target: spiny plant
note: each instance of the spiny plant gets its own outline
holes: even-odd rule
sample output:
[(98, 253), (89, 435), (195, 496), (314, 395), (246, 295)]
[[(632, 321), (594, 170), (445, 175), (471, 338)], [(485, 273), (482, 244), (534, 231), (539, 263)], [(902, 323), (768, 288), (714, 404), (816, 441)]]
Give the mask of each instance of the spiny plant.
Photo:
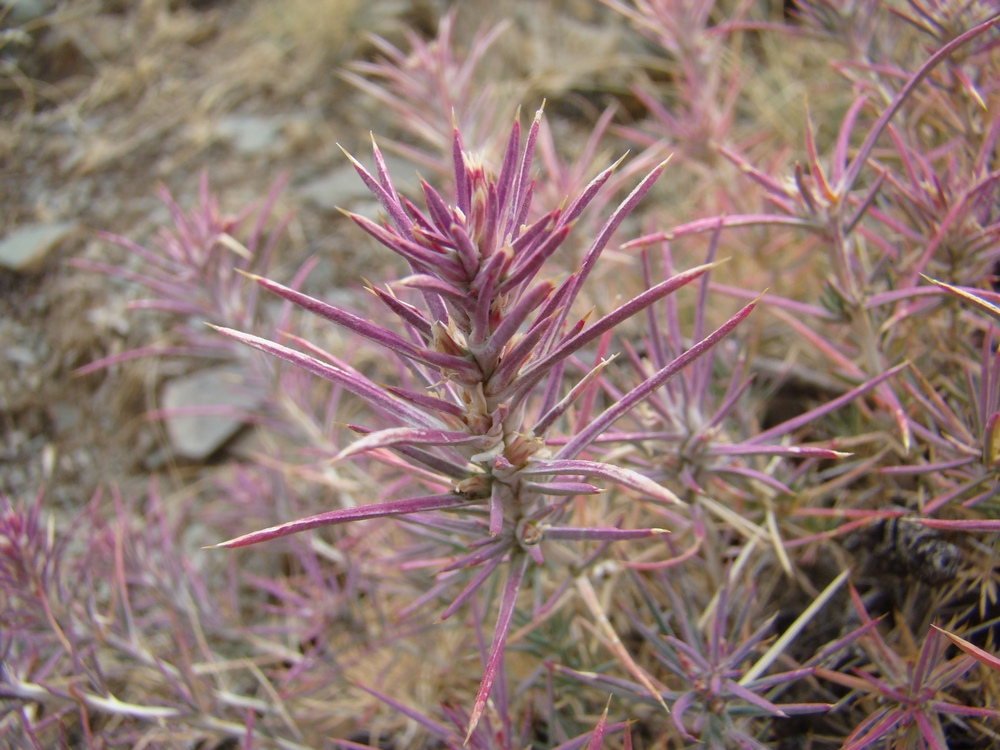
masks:
[[(150, 296), (130, 303), (130, 310), (151, 310), (174, 317), (173, 341), (168, 344), (140, 347), (100, 359), (81, 369), (78, 374), (85, 374), (138, 357), (174, 355), (215, 359), (240, 356), (236, 347), (220, 349), (219, 342), (203, 325), (206, 320), (223, 320), (234, 326), (258, 326), (265, 318), (257, 304), (257, 295), (243, 289), (241, 272), (269, 273), (276, 246), (290, 218), (286, 216), (268, 231), (268, 222), (286, 178), (277, 180), (259, 208), (251, 204), (234, 214), (222, 213), (217, 195), (211, 191), (207, 173), (203, 173), (199, 183), (197, 206), (185, 212), (165, 187), (161, 186), (157, 193), (170, 215), (170, 225), (161, 229), (150, 248), (122, 235), (102, 232), (99, 237), (125, 250), (128, 254), (125, 263), (115, 264), (74, 258), (72, 266), (138, 284), (146, 289)], [(249, 230), (244, 227), (256, 208), (257, 216)]]
[[(736, 342), (726, 342), (730, 346), (718, 347), (651, 394), (640, 409), (625, 417), (597, 442), (615, 451), (617, 459), (664, 483), (687, 502), (701, 507), (744, 535), (770, 541), (786, 572), (792, 569), (778, 531), (778, 499), (790, 497), (818, 462), (849, 458), (850, 454), (833, 448), (833, 440), (797, 444), (791, 440), (839, 409), (854, 403), (903, 370), (896, 366), (796, 416), (764, 428), (746, 407), (747, 393), (753, 381), (745, 354), (739, 356)], [(610, 400), (619, 400), (632, 384), (643, 381), (683, 352), (682, 311), (673, 295), (647, 308), (644, 333), (624, 342), (626, 366), (601, 382)], [(698, 280), (697, 298), (693, 306), (692, 341), (701, 339), (709, 317), (711, 271)], [(642, 251), (643, 280), (650, 285), (656, 274), (650, 252)], [(669, 276), (674, 264), (669, 242), (660, 247), (660, 265)], [(712, 237), (706, 260), (713, 262), (720, 234), (718, 230)], [(694, 524), (695, 546), (700, 543), (698, 524)], [(738, 515), (731, 511), (735, 507), (742, 509)]]
[(643, 36), (666, 55), (666, 65), (673, 81), (671, 101), (664, 101), (660, 91), (653, 91), (647, 86), (632, 86), (632, 92), (646, 107), (653, 119), (639, 128), (627, 128), (622, 131), (629, 139), (647, 147), (662, 148), (664, 144), (677, 149), (678, 157), (687, 161), (711, 165), (718, 160), (720, 146), (731, 135), (736, 106), (741, 90), (740, 75), (734, 61), (726, 57), (726, 34), (738, 28), (751, 3), (740, 3), (729, 19), (719, 21), (720, 9), (716, 0), (670, 3), (653, 0), (600, 0), (606, 5), (629, 20)]
[[(509, 714), (499, 711), (495, 722), (488, 713), (473, 732), (466, 737), (464, 733), (469, 724), (469, 713), (460, 707), (441, 706), (442, 721), (434, 719), (370, 688), (361, 688), (419, 725), (449, 750), (492, 750), (509, 747), (531, 747), (530, 725), (526, 721), (522, 727), (512, 728)], [(604, 736), (626, 730), (626, 748), (630, 742), (627, 723), (607, 723), (608, 706), (604, 711), (593, 730), (554, 746), (552, 750), (599, 750), (603, 745)], [(346, 749), (369, 750), (371, 746), (348, 741), (338, 741), (337, 746)]]
[[(40, 494), (31, 504), (14, 504), (0, 496), (0, 715), (0, 734), (5, 746), (24, 748), (142, 746), (181, 748), (187, 743), (231, 741), (255, 747), (301, 750), (315, 746), (315, 736), (290, 716), (285, 700), (314, 690), (296, 676), (307, 669), (320, 684), (334, 682), (343, 667), (317, 648), (299, 650), (296, 644), (308, 644), (318, 623), (300, 600), (312, 601), (327, 618), (343, 610), (352, 596), (349, 574), (346, 586), (318, 573), (314, 554), (307, 545), (290, 545), (288, 570), (273, 578), (264, 566), (251, 565), (235, 571), (194, 564), (181, 543), (180, 529), (196, 506), (205, 521), (205, 507), (170, 498), (170, 510), (154, 484), (141, 508), (114, 491), (109, 505), (98, 492), (69, 529), (58, 529)], [(240, 608), (250, 605), (257, 611), (253, 621), (245, 622)]]
[[(828, 159), (821, 158), (812, 124), (807, 122), (805, 144), (806, 164), (795, 164), (793, 173), (780, 178), (766, 173), (723, 145), (719, 150), (765, 190), (766, 200), (777, 210), (697, 220), (638, 238), (625, 246), (639, 247), (694, 234), (716, 231), (718, 227), (783, 227), (803, 234), (809, 253), (823, 252), (831, 274), (825, 279), (822, 305), (777, 296), (769, 298), (769, 306), (800, 338), (810, 342), (846, 379), (863, 380), (885, 373), (903, 354), (895, 339), (903, 329), (899, 322), (918, 308), (911, 302), (929, 292), (919, 287), (921, 269), (957, 220), (967, 218), (963, 246), (976, 255), (975, 266), (982, 269), (992, 256), (982, 253), (995, 231), (986, 211), (987, 226), (974, 226), (982, 212), (977, 195), (993, 188), (996, 178), (981, 166), (967, 190), (951, 189), (959, 194), (946, 222), (924, 221), (930, 236), (914, 232), (921, 239), (920, 249), (900, 259), (892, 244), (880, 236), (878, 223), (897, 231), (902, 222), (891, 221), (877, 208), (890, 171), (876, 164), (873, 155), (882, 136), (893, 131), (890, 123), (919, 93), (921, 84), (958, 52), (989, 33), (998, 19), (991, 18), (950, 39), (913, 72), (895, 77), (904, 81), (865, 131), (860, 145), (852, 149), (852, 138), (868, 105), (868, 95), (857, 96), (845, 114)], [(888, 382), (878, 386), (878, 396), (896, 427), (901, 453), (909, 453), (912, 437), (900, 393)], [(913, 159), (904, 153), (904, 162), (913, 182), (919, 181)], [(874, 166), (877, 174), (864, 186), (863, 174)], [(987, 130), (986, 147), (996, 141), (991, 129)], [(910, 198), (893, 200), (892, 206), (911, 204)], [(893, 265), (904, 265), (892, 274), (887, 270)], [(925, 202), (938, 203), (929, 193)]]
[[(843, 743), (844, 750), (858, 750), (891, 740), (896, 748), (948, 748), (945, 715), (966, 730), (992, 737), (994, 743), (1000, 736), (988, 728), (984, 721), (1000, 719), (1000, 711), (993, 708), (968, 705), (967, 698), (959, 702), (946, 693), (958, 689), (960, 681), (976, 664), (977, 659), (966, 652), (947, 659), (945, 637), (936, 629), (929, 629), (917, 653), (902, 654), (887, 642), (876, 627), (869, 627), (858, 640), (871, 662), (867, 669), (852, 668), (853, 673), (817, 668), (816, 675), (850, 689), (853, 693), (842, 704), (870, 695), (874, 703)], [(857, 593), (852, 590), (852, 601), (863, 626), (874, 625)]]
[[(456, 558), (441, 571), (476, 570), (442, 616), (452, 615), (504, 562), (507, 567), (492, 644), (469, 720), (469, 735), (476, 729), (503, 663), (504, 646), (529, 564), (544, 564), (543, 542), (570, 540), (623, 541), (661, 534), (661, 530), (566, 526), (574, 497), (604, 492), (592, 479), (601, 479), (659, 504), (679, 503), (674, 493), (636, 471), (612, 463), (585, 458), (588, 447), (616, 421), (732, 331), (753, 309), (752, 302), (597, 415), (577, 415), (578, 403), (600, 378), (607, 362), (599, 360), (576, 382), (567, 382), (566, 365), (572, 355), (608, 336), (619, 324), (708, 271), (706, 264), (664, 279), (592, 323), (569, 317), (584, 284), (617, 228), (658, 177), (664, 165), (653, 170), (617, 208), (591, 243), (579, 268), (560, 281), (537, 278), (568, 235), (574, 223), (613, 172), (614, 165), (601, 173), (565, 210), (555, 209), (526, 225), (534, 189), (529, 170), (542, 116), (538, 111), (521, 148), (520, 124), (514, 123), (497, 174), (465, 148), (456, 128), (453, 143), (455, 196), (451, 204), (424, 182), (425, 211), (398, 195), (376, 145), (374, 176), (354, 160), (357, 171), (387, 213), (383, 224), (352, 214), (355, 224), (408, 262), (411, 274), (383, 288), (369, 287), (401, 324), (402, 334), (266, 279), (253, 277), (260, 286), (354, 333), (401, 359), (406, 373), (396, 385), (380, 385), (303, 340), (300, 351), (251, 334), (220, 328), (223, 334), (306, 369), (364, 400), (389, 427), (351, 426), (364, 436), (339, 453), (338, 459), (365, 454), (431, 488), (431, 493), (338, 509), (240, 536), (216, 546), (240, 547), (323, 526), (379, 517), (447, 512), (440, 522), (426, 521), (455, 538)], [(551, 448), (553, 436), (567, 438)]]
[(969, 356), (961, 363), (964, 377), (946, 389), (936, 388), (916, 370), (912, 370), (905, 386), (911, 401), (921, 406), (919, 413), (910, 419), (911, 429), (925, 447), (925, 457), (904, 465), (885, 467), (881, 470), (884, 475), (897, 477), (912, 476), (925, 479), (927, 496), (923, 502), (923, 513), (930, 515), (946, 505), (959, 503), (966, 508), (980, 506), (986, 510), (997, 507), (997, 461), (1000, 454), (997, 425), (1000, 421), (1000, 354), (995, 352), (995, 332), (991, 326), (984, 336), (978, 361)]
[[(760, 738), (766, 733), (770, 720), (826, 712), (830, 706), (825, 703), (780, 702), (780, 695), (789, 685), (812, 675), (813, 667), (796, 665), (791, 670), (764, 675), (775, 659), (843, 581), (843, 576), (818, 597), (810, 611), (785, 632), (780, 642), (765, 650), (764, 645), (776, 618), (759, 618), (760, 607), (752, 585), (736, 585), (735, 569), (727, 570), (713, 597), (696, 571), (706, 563), (696, 558), (674, 569), (685, 574), (675, 585), (662, 570), (653, 572), (648, 581), (635, 571), (630, 571), (635, 591), (645, 610), (640, 612), (624, 607), (636, 638), (653, 658), (644, 658), (645, 672), (641, 684), (607, 675), (583, 674), (557, 665), (556, 670), (589, 685), (594, 685), (649, 702), (648, 684), (656, 685), (658, 699), (668, 704), (670, 728), (664, 730), (660, 741), (707, 748), (766, 748)], [(752, 540), (745, 549), (753, 550)]]
[[(80, 377), (142, 358), (170, 358), (190, 364), (222, 365), (232, 388), (244, 393), (244, 407), (212, 404), (151, 409), (145, 416), (151, 420), (210, 415), (263, 425), (299, 446), (294, 461), (314, 465), (313, 451), (336, 451), (337, 445), (329, 415), (335, 412), (340, 393), (335, 389), (317, 393), (314, 380), (295, 368), (277, 366), (276, 362), (234, 342), (220, 338), (204, 325), (208, 322), (249, 329), (272, 337), (291, 326), (292, 304), (273, 305), (254, 288), (246, 289), (245, 274), (270, 274), (277, 249), (292, 215), (275, 216), (275, 207), (288, 175), (278, 178), (262, 201), (249, 204), (232, 214), (221, 211), (219, 197), (211, 190), (207, 173), (201, 173), (195, 205), (185, 211), (162, 185), (157, 192), (170, 216), (170, 225), (161, 228), (151, 242), (144, 244), (117, 234), (102, 232), (97, 236), (127, 252), (120, 264), (79, 258), (71, 261), (72, 266), (142, 286), (147, 296), (128, 302), (128, 310), (150, 312), (166, 323), (167, 333), (161, 342), (124, 348), (79, 368), (74, 374)], [(287, 283), (297, 289), (318, 261), (311, 257)]]
[[(442, 17), (436, 35), (427, 43), (414, 33), (407, 34), (409, 49), (404, 50), (377, 36), (372, 41), (381, 54), (378, 60), (354, 62), (341, 77), (393, 111), (397, 125), (414, 141), (426, 147), (395, 139), (379, 138), (383, 148), (399, 154), (431, 172), (435, 186), (452, 179), (454, 170), (451, 148), (455, 128), (461, 132), (466, 149), (491, 155), (498, 142), (494, 131), (498, 113), (514, 109), (523, 91), (511, 81), (500, 81), (484, 73), (491, 62), (496, 69), (499, 61), (489, 59), (490, 48), (511, 24), (504, 22), (479, 29), (465, 49), (455, 37), (456, 14), (453, 9)], [(547, 120), (542, 120), (536, 146), (545, 179), (536, 182), (535, 212), (538, 206), (554, 205), (582, 192), (595, 172), (594, 166), (600, 143), (605, 139), (618, 108), (610, 105), (590, 128), (583, 146), (567, 156), (571, 144), (562, 139), (558, 145)], [(608, 201), (625, 193), (641, 173), (647, 173), (666, 157), (667, 149), (649, 147), (613, 173), (600, 193), (592, 198), (592, 215), (600, 215)], [(529, 219), (539, 218), (540, 213), (530, 213)]]
[(477, 150), (491, 146), (495, 114), (518, 97), (500, 91), (497, 81), (483, 75), (484, 62), (490, 48), (507, 27), (503, 22), (477, 32), (464, 55), (458, 52), (454, 37), (456, 14), (453, 9), (442, 17), (436, 36), (427, 43), (412, 31), (407, 34), (409, 51), (400, 49), (384, 38), (375, 36), (370, 39), (382, 56), (376, 61), (354, 61), (341, 75), (345, 80), (389, 108), (397, 117), (397, 124), (416, 140), (428, 146), (429, 150), (395, 140), (386, 140), (389, 147), (445, 179), (452, 177), (448, 156), (453, 128), (457, 125), (470, 145)]

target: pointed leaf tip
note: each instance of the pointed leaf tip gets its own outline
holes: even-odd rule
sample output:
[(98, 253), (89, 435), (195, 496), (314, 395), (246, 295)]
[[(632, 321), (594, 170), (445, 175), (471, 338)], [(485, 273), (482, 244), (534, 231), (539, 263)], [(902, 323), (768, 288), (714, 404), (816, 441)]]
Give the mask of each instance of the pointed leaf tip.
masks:
[(259, 275), (243, 269), (237, 268), (233, 268), (237, 273), (253, 281), (257, 281), (266, 280), (265, 278)]
[(587, 750), (600, 750), (603, 743), (603, 738), (606, 731), (607, 720), (612, 696), (609, 695), (605, 708), (598, 722), (593, 731), (587, 746)]
[(933, 624), (930, 626), (936, 631), (945, 636), (961, 650), (984, 665), (995, 670), (1000, 670), (1000, 658), (978, 647), (966, 640)]
[[(605, 169), (606, 172), (612, 172), (616, 170), (625, 160), (630, 152), (626, 150), (619, 158)], [(657, 169), (660, 167), (658, 165)]]

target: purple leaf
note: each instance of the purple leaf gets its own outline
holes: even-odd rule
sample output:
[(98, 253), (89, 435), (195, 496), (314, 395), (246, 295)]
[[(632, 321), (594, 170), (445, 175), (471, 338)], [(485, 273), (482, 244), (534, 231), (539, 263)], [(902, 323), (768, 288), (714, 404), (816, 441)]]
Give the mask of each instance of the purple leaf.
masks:
[(981, 663), (995, 670), (1000, 671), (1000, 659), (995, 655), (989, 653), (960, 637), (937, 626), (932, 624), (931, 627), (945, 636), (961, 650)]
[(489, 655), (485, 667), (479, 690), (475, 699), (465, 740), (467, 743), (479, 722), (485, 709), (491, 690), (502, 664), (506, 640), (514, 614), (518, 592), (528, 565), (529, 558), (526, 553), (514, 552), (511, 557), (507, 578), (500, 604), (497, 622)]
[(341, 451), (333, 460), (341, 460), (366, 451), (400, 445), (424, 446), (459, 445), (487, 446), (496, 439), (487, 435), (471, 435), (467, 433), (428, 429), (401, 427), (403, 428), (393, 428), (372, 432)]
[[(573, 353), (630, 317), (640, 312), (660, 299), (701, 276), (718, 264), (706, 264), (675, 275), (651, 288), (622, 305), (587, 328), (561, 342), (551, 353), (535, 362), (519, 375), (516, 383), (496, 382), (496, 373), (491, 380), (490, 393), (502, 392), (509, 387), (515, 393), (510, 397), (515, 401), (524, 397), (528, 391), (552, 370), (555, 365)], [(571, 277), (549, 301), (560, 300), (560, 306), (565, 295), (562, 291), (573, 282)]]
[(358, 334), (385, 348), (416, 361), (444, 369), (452, 370), (464, 379), (473, 380), (480, 378), (479, 368), (472, 362), (463, 358), (441, 353), (422, 347), (418, 347), (394, 333), (371, 323), (364, 319), (273, 281), (253, 274), (245, 274), (264, 288), (316, 315)]
[(645, 476), (632, 470), (601, 462), (583, 460), (561, 459), (532, 459), (518, 474), (527, 476), (540, 475), (574, 475), (595, 476), (607, 479), (626, 487), (633, 489), (659, 501), (674, 504), (684, 504), (674, 493)]
[(611, 698), (609, 697), (607, 704), (593, 732), (591, 739), (587, 746), (587, 750), (601, 750), (604, 734), (606, 729), (606, 725)]
[(366, 401), (369, 405), (385, 414), (415, 426), (438, 429), (442, 426), (422, 411), (392, 397), (385, 389), (378, 386), (359, 374), (350, 372), (328, 364), (310, 356), (260, 337), (226, 328), (210, 326), (224, 335), (264, 352), (278, 357), (325, 379), (340, 385), (350, 392)]
[(394, 516), (453, 508), (468, 505), (475, 501), (454, 493), (448, 493), (437, 495), (391, 501), (350, 508), (339, 509), (299, 519), (240, 536), (207, 548), (233, 548), (251, 545), (315, 528), (381, 517)]
[(710, 335), (692, 347), (627, 394), (616, 404), (610, 407), (592, 421), (571, 440), (558, 451), (556, 458), (572, 458), (603, 433), (618, 419), (660, 387), (689, 364), (713, 348), (719, 341), (730, 333), (742, 320), (746, 318), (757, 304), (756, 300), (743, 308)]

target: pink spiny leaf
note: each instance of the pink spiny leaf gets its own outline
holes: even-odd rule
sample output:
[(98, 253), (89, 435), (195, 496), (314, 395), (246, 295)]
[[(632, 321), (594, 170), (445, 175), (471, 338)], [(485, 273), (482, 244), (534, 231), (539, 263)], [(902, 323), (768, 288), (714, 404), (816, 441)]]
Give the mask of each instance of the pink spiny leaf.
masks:
[(334, 459), (338, 461), (367, 451), (400, 445), (421, 446), (463, 445), (484, 447), (494, 439), (484, 435), (471, 435), (465, 432), (412, 428), (390, 428), (380, 431), (372, 432), (341, 451)]
[(683, 505), (682, 501), (672, 492), (647, 477), (632, 470), (606, 463), (582, 460), (562, 459), (532, 459), (528, 465), (520, 470), (519, 474), (526, 476), (554, 474), (552, 475), (573, 475), (596, 476), (607, 479), (626, 487), (633, 489), (661, 502)]
[(587, 750), (600, 750), (601, 748), (606, 727), (611, 698), (609, 697), (608, 701), (602, 714), (594, 730), (590, 741), (587, 746)]
[(466, 737), (466, 743), (478, 725), (487, 704), (494, 682), (501, 667), (506, 640), (514, 614), (518, 592), (528, 565), (529, 557), (523, 553), (513, 553), (508, 570), (507, 578), (500, 603), (497, 622), (489, 655), (486, 662), (479, 690), (474, 701)]
[(327, 526), (382, 517), (395, 516), (460, 507), (477, 501), (452, 493), (438, 495), (390, 501), (361, 506), (330, 511), (284, 523), (258, 531), (249, 533), (209, 547), (210, 548), (233, 548), (251, 545), (312, 529)]
[(341, 385), (347, 390), (364, 399), (371, 405), (380, 410), (414, 426), (436, 429), (442, 427), (427, 416), (423, 411), (413, 408), (404, 402), (390, 396), (387, 392), (356, 373), (351, 373), (289, 348), (260, 337), (225, 328), (210, 326), (224, 335), (301, 367), (318, 376)]
[(748, 316), (757, 304), (756, 300), (743, 308), (707, 337), (692, 347), (630, 392), (617, 404), (609, 408), (590, 423), (557, 452), (556, 458), (573, 458), (617, 420), (692, 362), (709, 351), (722, 339), (734, 330), (737, 325)]
[(433, 366), (451, 370), (468, 379), (474, 379), (479, 375), (478, 368), (471, 362), (462, 358), (440, 353), (427, 348), (416, 346), (390, 331), (370, 323), (364, 319), (304, 294), (262, 277), (247, 274), (260, 286), (312, 313), (364, 337), (383, 347), (410, 359)]

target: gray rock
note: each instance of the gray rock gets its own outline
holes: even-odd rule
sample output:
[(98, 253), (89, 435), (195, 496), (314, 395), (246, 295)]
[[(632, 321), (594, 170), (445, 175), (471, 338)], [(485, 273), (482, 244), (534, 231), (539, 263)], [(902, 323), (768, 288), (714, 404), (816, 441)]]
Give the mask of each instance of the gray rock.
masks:
[(348, 166), (338, 169), (327, 175), (310, 181), (298, 187), (297, 192), (303, 197), (322, 209), (331, 210), (348, 205), (362, 199), (371, 197), (371, 195), (352, 166)]
[[(175, 455), (194, 460), (203, 460), (219, 449), (242, 428), (245, 423), (238, 413), (252, 411), (261, 405), (263, 396), (244, 385), (244, 377), (240, 368), (231, 364), (202, 370), (192, 374), (171, 379), (165, 384), (161, 397), (161, 404), (167, 415), (164, 420), (167, 435)], [(169, 412), (179, 412), (173, 416)]]
[(38, 355), (32, 348), (25, 346), (15, 344), (7, 347), (4, 353), (5, 358), (10, 362), (25, 367), (33, 367), (38, 365)]
[(55, 402), (48, 409), (49, 416), (57, 435), (67, 434), (78, 429), (82, 423), (83, 417), (82, 409), (77, 404), (62, 402)]
[(18, 26), (38, 20), (54, 10), (58, 4), (57, 0), (0, 0), (0, 13), (5, 13), (5, 20), (8, 25)]
[(77, 225), (73, 222), (48, 222), (21, 227), (8, 234), (0, 243), (0, 266), (15, 271), (27, 271), (39, 265), (47, 254), (61, 242)]
[(271, 149), (276, 145), (280, 131), (284, 124), (282, 120), (278, 118), (247, 115), (232, 115), (221, 118), (216, 125), (216, 132), (222, 137), (230, 141), (236, 150), (245, 154), (252, 154), (265, 152)]

